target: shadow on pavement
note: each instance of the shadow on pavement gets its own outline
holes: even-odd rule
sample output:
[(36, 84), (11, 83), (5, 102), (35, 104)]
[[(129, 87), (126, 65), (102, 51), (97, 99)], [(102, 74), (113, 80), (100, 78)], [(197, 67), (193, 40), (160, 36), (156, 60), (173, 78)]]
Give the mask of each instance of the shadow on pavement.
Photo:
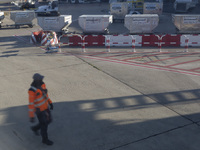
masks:
[[(149, 102), (146, 96), (139, 96), (118, 97), (106, 99), (83, 100), (63, 102), (54, 103), (54, 109), (52, 112), (54, 121), (49, 125), (49, 137), (56, 143), (51, 147), (41, 144), (41, 137), (38, 137), (33, 134), (30, 129), (31, 124), (29, 123), (27, 106), (10, 107), (10, 108), (0, 110), (0, 117), (4, 120), (0, 127), (1, 134), (0, 137), (0, 145), (7, 147), (4, 150), (15, 147), (15, 150), (28, 149), (28, 150), (37, 149), (55, 149), (64, 150), (68, 149), (73, 150), (97, 150), (120, 149), (126, 149), (126, 147), (137, 145), (141, 149), (160, 149), (159, 147), (155, 148), (156, 144), (166, 146), (162, 149), (179, 149), (184, 146), (188, 149), (192, 150), (194, 145), (199, 147), (200, 133), (199, 127), (197, 123), (200, 119), (200, 113), (188, 114), (184, 116), (172, 113), (172, 114), (167, 111), (157, 110), (162, 106), (156, 102)], [(199, 90), (193, 90), (187, 91), (155, 94), (147, 96), (155, 98), (158, 102), (163, 104), (182, 103), (197, 103), (200, 97)], [(143, 144), (148, 145), (148, 142), (142, 144), (146, 139), (146, 141), (154, 139), (154, 144), (147, 148), (142, 147)], [(183, 96), (185, 93), (189, 93), (194, 96), (191, 98), (187, 98)], [(175, 97), (174, 101), (169, 100), (166, 95), (170, 95)], [(191, 121), (193, 118), (196, 122)]]
[(0, 37), (0, 52), (4, 51), (2, 50), (7, 50), (3, 53), (6, 53), (6, 51), (21, 51), (18, 49), (22, 48), (31, 47), (35, 47), (35, 45), (31, 43), (30, 44), (30, 40), (31, 36), (24, 36), (12, 35), (14, 36)]

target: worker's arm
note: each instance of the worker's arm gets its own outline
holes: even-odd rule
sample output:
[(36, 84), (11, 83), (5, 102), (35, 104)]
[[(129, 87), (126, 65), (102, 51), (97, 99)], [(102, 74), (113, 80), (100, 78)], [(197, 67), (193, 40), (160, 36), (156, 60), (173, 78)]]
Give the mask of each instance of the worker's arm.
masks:
[(28, 91), (29, 97), (29, 103), (28, 107), (29, 111), (29, 116), (30, 118), (34, 118), (35, 107), (34, 107), (35, 93), (36, 92), (30, 90)]

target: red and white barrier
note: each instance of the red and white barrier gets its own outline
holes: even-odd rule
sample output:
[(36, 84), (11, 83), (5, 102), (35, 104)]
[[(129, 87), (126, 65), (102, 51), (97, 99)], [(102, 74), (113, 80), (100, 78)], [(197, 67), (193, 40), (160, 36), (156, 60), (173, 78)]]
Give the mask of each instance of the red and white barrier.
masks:
[(105, 36), (103, 35), (84, 35), (86, 36), (85, 39), (86, 45), (84, 46), (105, 46)]
[[(60, 36), (58, 40), (55, 33), (53, 39), (53, 40), (48, 41), (48, 35), (49, 31), (41, 31), (40, 33), (38, 32), (33, 32), (31, 36), (31, 39), (32, 43), (37, 43), (35, 42), (41, 41), (42, 46), (43, 45), (48, 45), (49, 43), (48, 42), (51, 44), (58, 44), (59, 42), (59, 49), (61, 44), (67, 44), (70, 46), (80, 46), (82, 47), (82, 51), (85, 52), (85, 48), (88, 46), (106, 46), (106, 47), (109, 53), (110, 51), (110, 47), (115, 46), (123, 46), (132, 47), (132, 51), (135, 52), (135, 47), (145, 47), (149, 46), (158, 47), (160, 52), (161, 52), (162, 47), (167, 47), (165, 46), (172, 47), (185, 47), (185, 52), (187, 52), (189, 46), (200, 46), (200, 35), (186, 35), (176, 34), (156, 35), (153, 34), (149, 35), (89, 35), (69, 34)], [(61, 43), (61, 38), (68, 36), (67, 41), (62, 41)]]
[(42, 31), (41, 40), (41, 45), (43, 45), (43, 46), (47, 44), (47, 37), (45, 33), (43, 32)]
[(180, 45), (180, 36), (182, 35), (171, 34), (161, 35), (157, 35), (151, 34), (153, 35), (142, 35), (142, 46), (146, 46), (150, 47), (148, 46), (157, 47), (164, 47), (168, 46), (171, 47), (169, 46), (174, 47), (179, 47)]
[(69, 38), (69, 46), (82, 46), (82, 38), (84, 38), (84, 42), (85, 46), (105, 46), (105, 36), (103, 35), (81, 35), (76, 34), (68, 36)]
[(57, 45), (58, 43), (58, 41), (56, 33), (52, 31), (44, 31), (40, 30), (42, 31), (33, 32), (32, 31), (31, 38), (30, 42), (34, 44), (39, 43), (44, 46), (49, 45)]
[(35, 32), (34, 31), (31, 35), (30, 43), (35, 44), (37, 43), (37, 38), (36, 40), (37, 36)]
[(195, 34), (189, 35), (191, 34), (185, 34), (187, 35), (182, 35), (180, 39), (180, 44), (181, 42), (180, 46), (183, 47), (185, 47), (186, 46), (185, 42), (187, 38), (188, 40), (188, 47), (191, 46), (191, 47), (195, 47), (200, 46), (200, 34)]
[[(110, 46), (127, 46), (131, 47), (133, 44), (132, 39), (135, 39), (135, 46), (141, 46), (142, 40), (142, 36), (138, 35), (105, 35), (105, 37), (109, 36), (110, 38)], [(105, 46), (107, 46), (108, 42), (107, 44), (107, 41)]]
[(105, 36), (106, 40), (106, 44), (105, 44), (107, 48), (107, 51), (110, 52), (110, 36)]
[(56, 45), (58, 44), (58, 41), (56, 33), (52, 31), (44, 31), (42, 34), (41, 46), (42, 45), (44, 46), (49, 45), (53, 45), (51, 46)]
[(43, 31), (35, 31), (37, 32), (32, 32), (31, 36), (30, 43), (37, 44), (35, 43), (40, 43), (41, 42), (41, 38), (42, 34)]

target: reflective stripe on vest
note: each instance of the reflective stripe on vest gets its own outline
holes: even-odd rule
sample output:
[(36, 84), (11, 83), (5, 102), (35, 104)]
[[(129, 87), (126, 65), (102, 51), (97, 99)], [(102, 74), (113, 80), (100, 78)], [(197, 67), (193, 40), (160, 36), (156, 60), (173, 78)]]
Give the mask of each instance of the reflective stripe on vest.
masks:
[(50, 98), (46, 98), (42, 103), (36, 104), (35, 103), (35, 107), (41, 106), (42, 105), (46, 103), (46, 101)]
[[(42, 91), (43, 94), (44, 95), (39, 98), (34, 100), (35, 107), (37, 107), (41, 106), (46, 103), (49, 98), (50, 97), (46, 97), (48, 96), (43, 92)], [(38, 89), (33, 86), (31, 86), (31, 90), (32, 88), (36, 93), (37, 90)], [(35, 103), (40, 101), (44, 99), (44, 98), (46, 99), (42, 102), (38, 104), (35, 104)], [(31, 104), (32, 104), (32, 103), (31, 102)]]
[(40, 101), (46, 97), (46, 96), (43, 95), (43, 96), (39, 98), (34, 100), (34, 102), (36, 102)]
[(31, 102), (33, 103), (29, 103), (29, 105), (33, 105), (35, 103)]

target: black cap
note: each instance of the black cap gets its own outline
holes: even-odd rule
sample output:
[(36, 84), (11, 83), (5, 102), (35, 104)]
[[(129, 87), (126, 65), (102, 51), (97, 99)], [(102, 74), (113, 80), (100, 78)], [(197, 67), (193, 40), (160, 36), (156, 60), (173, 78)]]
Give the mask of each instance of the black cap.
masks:
[(43, 80), (44, 76), (40, 75), (42, 74), (36, 73), (33, 75), (33, 80)]

